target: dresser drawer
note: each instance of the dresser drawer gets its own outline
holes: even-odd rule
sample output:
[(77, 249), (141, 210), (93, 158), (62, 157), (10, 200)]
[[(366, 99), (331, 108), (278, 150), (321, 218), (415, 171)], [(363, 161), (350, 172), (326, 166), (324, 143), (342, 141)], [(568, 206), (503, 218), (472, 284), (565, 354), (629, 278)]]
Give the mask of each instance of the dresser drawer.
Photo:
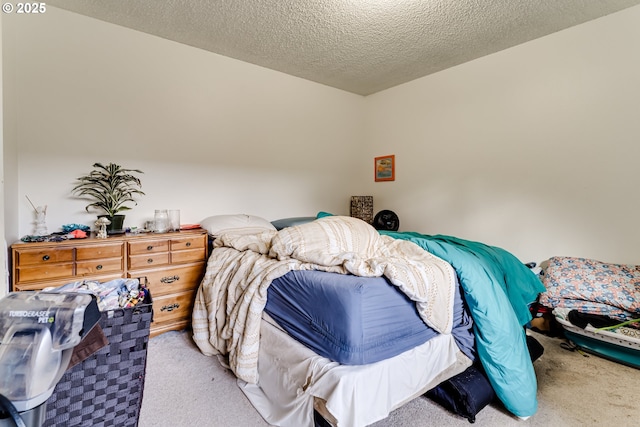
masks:
[(90, 260), (106, 258), (110, 258), (123, 257), (124, 253), (124, 243), (119, 243), (117, 244), (106, 244), (98, 246), (91, 246), (83, 247), (81, 246), (76, 249), (76, 260), (80, 261), (85, 260)]
[(157, 239), (155, 240), (145, 240), (132, 242), (128, 242), (128, 251), (129, 255), (136, 255), (169, 251), (169, 242), (167, 239), (161, 240)]
[(51, 280), (65, 278), (69, 278), (73, 276), (74, 266), (72, 262), (70, 263), (64, 263), (48, 264), (40, 266), (26, 267), (20, 267), (16, 269), (16, 276), (15, 281), (19, 283), (26, 282)]
[(74, 248), (40, 248), (38, 249), (21, 249), (15, 251), (16, 259), (13, 261), (18, 265), (23, 266), (30, 265), (37, 266), (37, 268), (43, 267), (47, 264), (50, 264), (64, 262), (71, 262), (74, 258)]
[(175, 251), (195, 249), (204, 249), (206, 245), (206, 239), (202, 236), (192, 236), (188, 237), (180, 237), (172, 238), (170, 243), (170, 247), (171, 251)]
[(195, 296), (195, 292), (191, 291), (164, 296), (157, 297), (153, 296), (153, 291), (151, 291), (153, 302), (153, 311), (154, 315), (153, 322), (154, 324), (161, 325), (166, 322), (172, 322), (177, 320), (190, 318), (192, 311)]
[(108, 259), (104, 259), (83, 261), (76, 262), (76, 275), (79, 276), (102, 274), (121, 271), (123, 270), (123, 258), (112, 258)]
[(128, 268), (132, 270), (155, 267), (169, 264), (169, 252), (162, 252), (160, 253), (152, 253), (141, 255), (129, 256)]
[(171, 263), (174, 264), (193, 262), (201, 261), (205, 259), (205, 248), (199, 248), (201, 249), (175, 251), (171, 252)]
[(188, 266), (157, 270), (141, 270), (134, 273), (128, 273), (129, 277), (137, 278), (140, 277), (145, 277), (153, 298), (164, 295), (186, 291), (192, 291), (197, 288), (203, 275), (204, 269), (204, 262), (196, 264), (192, 264)]

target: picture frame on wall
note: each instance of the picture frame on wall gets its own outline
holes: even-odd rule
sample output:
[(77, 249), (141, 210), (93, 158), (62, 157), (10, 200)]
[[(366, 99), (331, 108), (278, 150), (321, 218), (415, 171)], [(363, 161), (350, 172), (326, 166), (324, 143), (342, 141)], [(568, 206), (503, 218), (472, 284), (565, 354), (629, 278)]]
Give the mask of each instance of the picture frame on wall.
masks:
[(374, 176), (376, 182), (381, 181), (395, 181), (395, 155), (387, 155), (385, 156), (375, 157), (374, 162)]

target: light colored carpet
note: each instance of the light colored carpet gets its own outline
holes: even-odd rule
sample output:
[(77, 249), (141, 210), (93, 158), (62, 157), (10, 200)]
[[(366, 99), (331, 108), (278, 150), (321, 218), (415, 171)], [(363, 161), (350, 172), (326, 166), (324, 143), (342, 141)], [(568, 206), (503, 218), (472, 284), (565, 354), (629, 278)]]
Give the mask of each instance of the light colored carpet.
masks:
[[(545, 348), (545, 354), (534, 363), (538, 381), (539, 412), (527, 420), (516, 419), (495, 403), (485, 408), (478, 414), (474, 427), (545, 426), (601, 426), (634, 427), (640, 425), (640, 370), (622, 365), (593, 355), (586, 356), (560, 348), (562, 340), (530, 332)], [(187, 426), (210, 427), (263, 427), (268, 425), (255, 410), (237, 386), (233, 374), (221, 367), (217, 359), (202, 355), (192, 341), (189, 332), (168, 332), (151, 339), (149, 344), (147, 374), (141, 411), (139, 427)], [(424, 397), (420, 397), (391, 413), (389, 417), (374, 424), (375, 427), (466, 426), (471, 424), (465, 419), (454, 415)]]

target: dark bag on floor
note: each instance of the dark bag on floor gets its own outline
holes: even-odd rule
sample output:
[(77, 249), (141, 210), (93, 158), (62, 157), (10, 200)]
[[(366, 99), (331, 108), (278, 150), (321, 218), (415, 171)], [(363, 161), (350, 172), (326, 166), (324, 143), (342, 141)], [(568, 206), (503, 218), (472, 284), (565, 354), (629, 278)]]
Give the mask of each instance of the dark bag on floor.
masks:
[[(471, 423), (474, 423), (476, 415), (486, 406), (493, 401), (495, 397), (495, 393), (486, 375), (482, 369), (474, 365), (472, 365), (463, 372), (443, 382), (433, 389), (424, 394), (437, 403), (456, 414), (465, 418)], [(532, 362), (538, 359), (544, 352), (544, 347), (533, 337), (527, 334), (526, 341)]]
[(433, 400), (437, 403), (455, 413), (467, 419), (471, 423), (475, 422), (475, 417), (477, 413), (490, 403), (492, 402), (495, 397), (494, 391), (485, 374), (475, 366), (471, 366), (463, 372), (445, 381), (433, 389), (427, 392), (426, 396)]

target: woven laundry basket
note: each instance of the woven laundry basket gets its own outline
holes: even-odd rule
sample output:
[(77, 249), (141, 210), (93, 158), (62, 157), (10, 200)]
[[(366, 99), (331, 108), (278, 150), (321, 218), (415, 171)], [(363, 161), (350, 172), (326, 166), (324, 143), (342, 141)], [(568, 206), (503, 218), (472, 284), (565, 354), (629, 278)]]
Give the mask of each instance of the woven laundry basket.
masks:
[(150, 326), (152, 319), (152, 304), (150, 295), (147, 291), (144, 301), (132, 308), (116, 309), (102, 312), (99, 323), (109, 344), (78, 364), (67, 370), (56, 386), (53, 394), (47, 401), (45, 427), (57, 426), (61, 427), (82, 426), (90, 427), (123, 426), (137, 426), (142, 402)]

